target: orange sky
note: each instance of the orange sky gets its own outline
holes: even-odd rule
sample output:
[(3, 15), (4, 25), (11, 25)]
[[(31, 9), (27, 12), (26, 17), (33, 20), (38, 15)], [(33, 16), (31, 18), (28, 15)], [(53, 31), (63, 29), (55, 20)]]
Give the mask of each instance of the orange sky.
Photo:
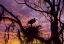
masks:
[[(10, 35), (9, 43), (8, 44), (14, 43), (13, 44), (17, 42), (21, 43), (20, 42), (20, 40), (19, 42), (17, 35), (16, 37), (16, 33), (9, 32), (11, 33), (9, 33)], [(3, 44), (4, 42), (4, 34), (6, 33), (3, 32), (1, 33), (0, 34), (0, 44)], [(50, 35), (51, 37), (51, 33), (49, 32), (43, 32), (42, 36), (45, 38), (46, 36)]]

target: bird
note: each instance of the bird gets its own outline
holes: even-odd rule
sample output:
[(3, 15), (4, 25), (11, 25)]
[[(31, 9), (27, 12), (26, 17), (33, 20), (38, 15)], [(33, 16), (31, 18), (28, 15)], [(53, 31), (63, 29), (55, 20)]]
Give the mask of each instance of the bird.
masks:
[(36, 22), (36, 20), (38, 19), (35, 18), (31, 19), (29, 22), (28, 20), (28, 24), (31, 24), (32, 27), (32, 24)]

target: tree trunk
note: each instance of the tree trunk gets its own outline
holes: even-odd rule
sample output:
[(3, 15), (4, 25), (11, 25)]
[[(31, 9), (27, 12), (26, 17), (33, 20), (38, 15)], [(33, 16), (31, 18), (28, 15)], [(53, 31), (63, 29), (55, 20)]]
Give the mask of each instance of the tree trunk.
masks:
[(52, 22), (51, 23), (51, 31), (53, 38), (53, 42), (56, 44), (61, 44), (61, 42), (59, 38), (58, 31), (58, 26), (57, 15), (55, 14), (56, 15), (52, 17), (54, 17), (54, 21)]

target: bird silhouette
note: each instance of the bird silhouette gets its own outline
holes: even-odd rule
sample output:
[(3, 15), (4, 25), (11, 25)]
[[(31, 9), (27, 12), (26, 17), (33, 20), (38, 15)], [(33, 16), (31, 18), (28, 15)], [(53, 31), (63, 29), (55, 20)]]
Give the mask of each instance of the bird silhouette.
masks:
[(29, 21), (28, 20), (28, 24), (31, 24), (32, 27), (32, 24), (36, 22), (36, 18), (34, 18), (32, 19)]

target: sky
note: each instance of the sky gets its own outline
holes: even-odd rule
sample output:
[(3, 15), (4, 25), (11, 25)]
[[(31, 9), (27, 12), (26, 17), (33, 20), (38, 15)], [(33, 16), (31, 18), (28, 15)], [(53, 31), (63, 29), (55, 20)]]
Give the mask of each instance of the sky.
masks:
[[(16, 16), (16, 15), (20, 16), (18, 18), (20, 19), (23, 25), (27, 25), (26, 24), (28, 21), (29, 20), (33, 18), (36, 18), (37, 19), (36, 24), (39, 24), (43, 26), (41, 27), (46, 27), (42, 29), (45, 29), (43, 30), (50, 31), (50, 23), (43, 15), (38, 13), (38, 12), (35, 11), (23, 4), (19, 4), (13, 0), (0, 0), (0, 4), (4, 5), (5, 7), (6, 8)], [(22, 1), (17, 1), (20, 2)]]
[[(0, 4), (4, 5), (4, 6), (8, 11), (12, 12), (16, 16), (18, 15), (18, 17), (20, 20), (23, 26), (26, 26), (27, 25), (27, 23), (30, 19), (32, 19), (32, 18), (36, 18), (37, 20), (36, 20), (36, 23), (35, 23), (36, 25), (41, 25), (43, 27), (40, 29), (41, 31), (40, 32), (42, 32), (44, 35), (43, 35), (44, 38), (48, 36), (47, 34), (50, 34), (51, 35), (51, 33), (50, 32), (51, 30), (50, 30), (50, 21), (48, 21), (42, 14), (40, 14), (37, 12), (26, 6), (25, 4), (19, 4), (13, 0), (0, 0)], [(4, 35), (5, 33), (3, 33), (5, 28), (4, 24), (0, 24), (0, 44), (2, 44), (4, 40), (3, 38), (4, 38)], [(20, 44), (17, 37), (15, 37), (15, 33), (13, 34), (14, 37), (10, 36), (10, 39), (13, 39), (11, 42), (12, 42), (15, 44), (17, 43), (17, 44)], [(64, 22), (64, 15), (61, 16), (61, 21)], [(6, 21), (6, 24), (9, 24), (10, 23), (10, 21)], [(17, 0), (18, 2), (23, 2), (23, 0)], [(9, 34), (12, 35), (12, 33)], [(6, 14), (6, 16), (8, 15)], [(42, 31), (44, 31), (43, 33)], [(63, 13), (64, 14), (64, 13)], [(49, 19), (49, 18), (48, 18)], [(15, 38), (14, 37), (15, 37)], [(14, 39), (13, 38), (14, 38)], [(10, 41), (9, 42), (10, 42)], [(18, 43), (17, 43), (18, 42)]]
[[(36, 18), (37, 20), (36, 20), (36, 23), (34, 24), (41, 25), (42, 26), (42, 29), (41, 29), (43, 31), (44, 30), (44, 32), (42, 33), (47, 34), (47, 33), (50, 34), (50, 32), (51, 30), (50, 30), (50, 22), (42, 14), (40, 14), (37, 12), (33, 10), (25, 5), (23, 4), (19, 4), (13, 0), (0, 0), (0, 4), (4, 5), (6, 9), (13, 13), (16, 16), (18, 15), (18, 17), (20, 20), (23, 26), (26, 26), (27, 23), (29, 20), (33, 18)], [(5, 28), (5, 26), (3, 24), (0, 24), (0, 35), (2, 35), (2, 33), (1, 32), (3, 32)], [(6, 21), (6, 24), (8, 24), (9, 23), (9, 21)], [(46, 33), (46, 32), (48, 32)], [(20, 2), (20, 1), (19, 1)], [(7, 15), (7, 14), (6, 14)], [(45, 32), (45, 33), (44, 32)], [(0, 37), (1, 37), (1, 36)]]

